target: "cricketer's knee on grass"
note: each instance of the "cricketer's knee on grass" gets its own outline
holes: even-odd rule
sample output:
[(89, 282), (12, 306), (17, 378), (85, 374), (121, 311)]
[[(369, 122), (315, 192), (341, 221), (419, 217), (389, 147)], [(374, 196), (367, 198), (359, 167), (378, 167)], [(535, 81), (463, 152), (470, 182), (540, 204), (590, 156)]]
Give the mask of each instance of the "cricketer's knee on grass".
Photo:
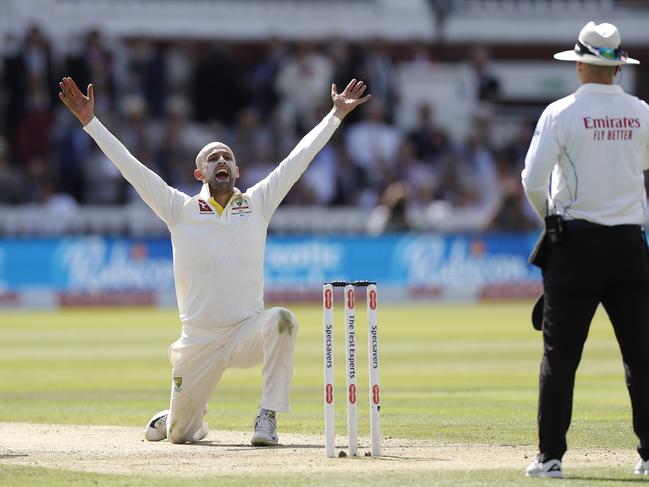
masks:
[(265, 323), (263, 333), (265, 337), (273, 333), (279, 335), (285, 335), (288, 337), (295, 338), (299, 327), (298, 323), (293, 314), (288, 309), (280, 307), (274, 307), (269, 310), (271, 313), (271, 318)]
[(172, 421), (168, 428), (168, 439), (171, 443), (178, 444), (182, 444), (192, 442), (194, 434), (193, 428), (190, 429), (190, 423), (183, 423)]
[(170, 442), (175, 444), (194, 443), (203, 439), (209, 430), (207, 424), (203, 419), (205, 409), (199, 414), (195, 411), (185, 417), (172, 414), (167, 419), (171, 421), (168, 425), (167, 437)]

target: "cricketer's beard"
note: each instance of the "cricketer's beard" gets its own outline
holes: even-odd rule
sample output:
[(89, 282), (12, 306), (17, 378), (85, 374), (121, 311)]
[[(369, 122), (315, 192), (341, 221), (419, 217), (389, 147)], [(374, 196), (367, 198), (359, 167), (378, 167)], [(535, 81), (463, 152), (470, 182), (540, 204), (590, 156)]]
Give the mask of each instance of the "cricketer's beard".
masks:
[(219, 180), (216, 178), (217, 166), (216, 164), (206, 164), (204, 168), (204, 175), (212, 193), (224, 194), (230, 193), (234, 190), (235, 178), (234, 174), (229, 169), (229, 177), (225, 180)]

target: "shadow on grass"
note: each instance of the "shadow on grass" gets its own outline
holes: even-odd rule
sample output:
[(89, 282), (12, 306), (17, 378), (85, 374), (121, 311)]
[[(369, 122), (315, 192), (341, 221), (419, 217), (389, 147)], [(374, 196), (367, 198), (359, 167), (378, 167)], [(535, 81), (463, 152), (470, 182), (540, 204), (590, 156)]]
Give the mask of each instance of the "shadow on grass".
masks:
[[(323, 450), (323, 444), (281, 444), (274, 446), (253, 446), (248, 443), (224, 443), (208, 440), (203, 440), (195, 443), (188, 443), (188, 445), (218, 448), (222, 448), (226, 451), (257, 450), (277, 449), (296, 450)], [(451, 461), (447, 458), (428, 458), (392, 455), (382, 455), (378, 457), (372, 457), (368, 450), (366, 453), (362, 453), (363, 448), (359, 447), (360, 454), (354, 457), (349, 457), (345, 454), (342, 458), (351, 458), (355, 459), (370, 458), (376, 461), (422, 461), (427, 462), (432, 460), (442, 462)], [(345, 445), (336, 447), (339, 452), (345, 452), (349, 448)], [(340, 458), (340, 455), (335, 456)]]
[(452, 460), (448, 458), (422, 457), (415, 457), (392, 455), (381, 455), (380, 457), (376, 457), (376, 460), (385, 461), (423, 461), (427, 462), (431, 461), (444, 462), (448, 462)]
[(233, 449), (241, 449), (243, 448), (253, 450), (276, 449), (321, 449), (324, 447), (319, 444), (301, 444), (297, 445), (287, 444), (282, 444), (274, 446), (263, 446), (257, 447), (253, 446), (248, 443), (222, 443), (214, 441), (205, 440), (193, 443), (188, 443), (188, 445), (194, 446), (217, 447)]
[(569, 480), (589, 482), (609, 482), (632, 483), (642, 483), (646, 484), (649, 483), (649, 476), (640, 476), (639, 474), (637, 478), (622, 478), (600, 477), (594, 477), (574, 475), (568, 476), (564, 476), (564, 480)]

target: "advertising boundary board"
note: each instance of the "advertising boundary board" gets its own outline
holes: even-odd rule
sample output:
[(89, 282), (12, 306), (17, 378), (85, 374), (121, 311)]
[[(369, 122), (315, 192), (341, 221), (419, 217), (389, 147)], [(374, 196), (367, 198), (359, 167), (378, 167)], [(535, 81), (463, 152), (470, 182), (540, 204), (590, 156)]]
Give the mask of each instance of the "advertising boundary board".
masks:
[[(266, 248), (265, 271), (266, 301), (271, 302), (318, 302), (323, 281), (365, 279), (380, 282), (383, 300), (396, 301), (529, 299), (539, 295), (541, 288), (541, 273), (526, 261), (536, 237), (533, 233), (519, 234), (446, 235), (440, 234), (399, 234), (376, 237), (356, 236), (269, 236)], [(171, 242), (167, 238), (141, 239), (90, 236), (65, 238), (0, 238), (0, 307), (115, 306), (175, 306)]]

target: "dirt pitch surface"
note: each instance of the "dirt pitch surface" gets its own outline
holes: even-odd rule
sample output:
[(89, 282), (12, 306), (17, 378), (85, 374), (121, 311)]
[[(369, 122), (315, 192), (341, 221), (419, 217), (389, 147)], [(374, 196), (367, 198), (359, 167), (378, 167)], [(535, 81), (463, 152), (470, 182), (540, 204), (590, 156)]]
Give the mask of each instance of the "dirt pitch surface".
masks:
[[(281, 446), (272, 448), (256, 448), (249, 445), (250, 432), (211, 431), (206, 439), (194, 445), (173, 445), (166, 441), (155, 443), (144, 441), (141, 428), (128, 427), (64, 425), (21, 423), (0, 423), (0, 463), (5, 464), (54, 468), (98, 473), (187, 477), (260, 474), (264, 473), (279, 474), (307, 472), (359, 472), (378, 473), (382, 472), (487, 469), (524, 469), (534, 452), (533, 446), (451, 444), (442, 442), (385, 438), (382, 444), (383, 456), (379, 458), (364, 457), (365, 452), (369, 450), (367, 438), (361, 438), (358, 458), (324, 458), (323, 437), (280, 433)], [(563, 459), (573, 468), (595, 465), (600, 467), (627, 467), (636, 459), (635, 452), (624, 450), (573, 449)], [(345, 438), (339, 437), (337, 452), (346, 445)]]

